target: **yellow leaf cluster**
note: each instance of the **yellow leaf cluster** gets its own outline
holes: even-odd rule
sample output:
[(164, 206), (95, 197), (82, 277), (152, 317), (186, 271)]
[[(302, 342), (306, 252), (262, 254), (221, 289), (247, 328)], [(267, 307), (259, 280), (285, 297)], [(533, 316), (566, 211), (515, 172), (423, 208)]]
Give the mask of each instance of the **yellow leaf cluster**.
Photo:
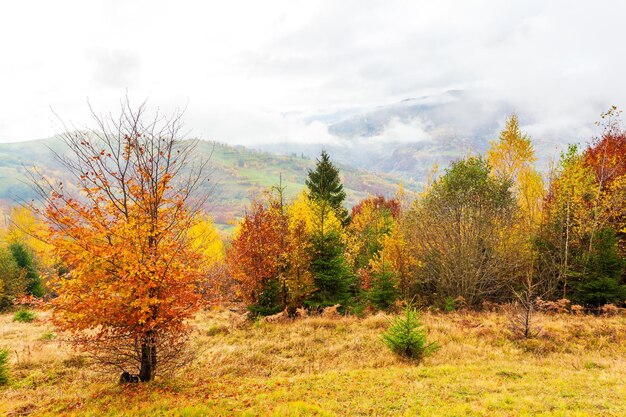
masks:
[(207, 267), (210, 267), (223, 260), (225, 255), (223, 242), (221, 237), (211, 218), (206, 215), (199, 215), (195, 223), (187, 232), (190, 240), (190, 244), (194, 251), (197, 251), (203, 254)]

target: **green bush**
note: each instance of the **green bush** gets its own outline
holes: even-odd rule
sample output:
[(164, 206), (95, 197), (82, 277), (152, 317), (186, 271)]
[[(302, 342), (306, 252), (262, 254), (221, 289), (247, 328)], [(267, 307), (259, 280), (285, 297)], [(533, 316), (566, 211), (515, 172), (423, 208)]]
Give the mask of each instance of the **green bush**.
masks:
[(8, 308), (12, 305), (13, 299), (17, 297), (24, 292), (25, 288), (23, 276), (19, 267), (8, 249), (0, 248), (0, 311)]
[(443, 310), (445, 313), (449, 313), (454, 312), (456, 308), (455, 301), (453, 297), (446, 297), (444, 301)]
[(53, 332), (50, 331), (46, 331), (41, 335), (40, 340), (44, 341), (48, 341), (56, 339), (57, 335)]
[(8, 363), (9, 355), (9, 351), (5, 349), (0, 349), (0, 385), (4, 385), (8, 383), (9, 379), (9, 367)]
[(396, 354), (404, 358), (418, 362), (438, 348), (435, 342), (428, 343), (426, 334), (420, 321), (418, 313), (413, 307), (407, 306), (404, 310), (404, 314), (394, 319), (393, 323), (386, 332), (381, 335), (382, 341)]
[(25, 309), (22, 309), (17, 311), (14, 315), (13, 320), (17, 322), (27, 323), (33, 321), (37, 318), (36, 317), (35, 313)]
[(34, 258), (31, 249), (23, 243), (15, 242), (8, 247), (18, 266), (25, 274), (24, 279), (25, 279), (26, 291), (31, 295), (37, 297), (41, 297), (44, 295), (44, 291), (40, 276), (37, 271)]

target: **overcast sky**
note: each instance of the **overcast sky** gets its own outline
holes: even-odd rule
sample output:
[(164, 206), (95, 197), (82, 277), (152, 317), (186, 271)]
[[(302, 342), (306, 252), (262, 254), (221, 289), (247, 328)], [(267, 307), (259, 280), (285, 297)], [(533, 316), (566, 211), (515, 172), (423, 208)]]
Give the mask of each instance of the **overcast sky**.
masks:
[(251, 144), (280, 140), (332, 140), (322, 123), (307, 124), (308, 115), (354, 108), (367, 108), (452, 89), (463, 89), (484, 100), (504, 100), (523, 114), (531, 115), (533, 133), (560, 132), (565, 136), (589, 127), (611, 103), (626, 108), (626, 87), (624, 83), (626, 24), (626, 1), (338, 1), (214, 1), (24, 1), (3, 1), (0, 7), (0, 141), (7, 142), (47, 137), (59, 130), (51, 108), (63, 118), (80, 124), (88, 121), (87, 98), (100, 111), (113, 111), (126, 90), (134, 101), (149, 97), (151, 105), (167, 109), (187, 105), (186, 124), (196, 136), (225, 142)]

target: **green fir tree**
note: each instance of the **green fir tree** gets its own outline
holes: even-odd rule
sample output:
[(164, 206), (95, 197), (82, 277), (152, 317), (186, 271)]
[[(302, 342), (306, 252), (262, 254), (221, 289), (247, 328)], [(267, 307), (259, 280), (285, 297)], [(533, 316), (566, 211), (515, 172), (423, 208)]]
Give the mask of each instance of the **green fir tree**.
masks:
[(438, 348), (438, 345), (434, 342), (428, 343), (426, 333), (420, 320), (418, 312), (408, 304), (404, 309), (404, 314), (395, 318), (392, 324), (386, 332), (381, 335), (382, 340), (392, 352), (405, 359), (418, 362)]
[(349, 302), (349, 289), (353, 279), (351, 271), (344, 256), (343, 250), (343, 246), (339, 232), (332, 231), (325, 234), (317, 233), (312, 240), (312, 256), (311, 269), (314, 279), (314, 284), (317, 289), (308, 302), (309, 305), (316, 308), (321, 308), (338, 304), (345, 308)]
[(37, 297), (41, 297), (44, 295), (44, 291), (39, 274), (38, 275), (33, 256), (29, 248), (24, 244), (19, 242), (10, 243), (9, 249), (17, 265), (24, 273), (26, 291), (30, 294)]
[(348, 212), (343, 205), (346, 195), (340, 178), (339, 171), (331, 161), (329, 155), (323, 150), (314, 170), (309, 170), (305, 183), (308, 188), (310, 197), (328, 202), (332, 207), (340, 221), (345, 225), (348, 220)]
[(577, 302), (584, 305), (597, 307), (609, 303), (619, 303), (626, 299), (626, 286), (621, 281), (625, 263), (619, 256), (617, 252), (617, 243), (615, 233), (612, 229), (606, 228), (596, 233), (596, 244), (591, 253), (584, 252), (577, 258), (581, 259), (578, 268), (580, 272), (571, 273), (575, 279), (573, 285), (574, 293), (572, 298)]
[(383, 270), (372, 272), (372, 277), (371, 288), (368, 295), (370, 303), (377, 309), (382, 310), (390, 310), (393, 306), (398, 297), (398, 292), (396, 287), (397, 277), (390, 268), (383, 267)]

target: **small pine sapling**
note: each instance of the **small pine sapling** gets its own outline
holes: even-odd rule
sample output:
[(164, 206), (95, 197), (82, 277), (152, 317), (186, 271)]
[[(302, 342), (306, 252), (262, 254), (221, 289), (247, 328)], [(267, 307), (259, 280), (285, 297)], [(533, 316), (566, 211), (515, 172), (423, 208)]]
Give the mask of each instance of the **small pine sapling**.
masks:
[(424, 358), (436, 350), (439, 346), (434, 342), (428, 343), (426, 333), (421, 322), (417, 311), (412, 306), (407, 305), (404, 310), (404, 314), (395, 318), (387, 331), (381, 335), (381, 339), (388, 347), (391, 351), (405, 359), (411, 360), (419, 363)]
[(24, 323), (28, 323), (34, 321), (36, 318), (36, 314), (26, 309), (21, 309), (14, 313), (13, 321)]
[(0, 385), (6, 385), (9, 381), (9, 366), (8, 362), (9, 356), (9, 351), (6, 349), (0, 349)]

